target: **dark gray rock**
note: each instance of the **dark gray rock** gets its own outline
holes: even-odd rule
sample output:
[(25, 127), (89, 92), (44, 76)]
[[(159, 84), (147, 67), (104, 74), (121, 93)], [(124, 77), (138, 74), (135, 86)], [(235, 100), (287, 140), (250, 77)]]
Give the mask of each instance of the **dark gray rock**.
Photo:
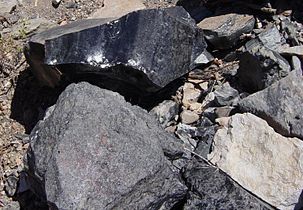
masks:
[(283, 38), (280, 34), (279, 31), (275, 25), (269, 25), (264, 31), (259, 34), (257, 38), (263, 45), (271, 50), (276, 51), (278, 51), (282, 44), (285, 44), (285, 40)]
[(165, 100), (157, 106), (153, 108), (150, 112), (151, 114), (155, 115), (160, 124), (164, 127), (166, 127), (170, 121), (174, 120), (175, 118), (179, 113), (179, 105), (175, 102), (171, 100)]
[[(196, 66), (195, 60), (205, 52), (206, 44), (204, 40), (203, 31), (196, 26), (194, 21), (182, 7), (174, 7), (163, 9), (155, 9), (141, 10), (130, 13), (116, 20), (89, 20), (67, 26), (62, 26), (38, 35), (29, 42), (28, 54), (37, 50), (37, 42), (41, 48), (44, 42), (45, 54), (45, 64), (49, 66), (56, 66), (58, 69), (66, 74), (92, 73), (120, 80), (146, 91), (151, 92), (157, 91), (176, 79), (187, 73)], [(47, 70), (40, 67), (34, 70), (40, 74), (44, 75)], [(31, 56), (26, 56), (30, 59)]]
[(287, 77), (282, 79), (278, 82), (267, 88), (262, 91), (256, 93), (249, 96), (245, 98), (239, 102), (239, 108), (243, 111), (252, 113), (262, 118), (267, 121), (269, 125), (273, 127), (275, 131), (285, 136), (292, 137), (297, 137), (303, 139), (303, 94), (303, 79), (302, 74), (300, 74), (296, 71), (292, 71)]
[(242, 188), (224, 173), (217, 168), (198, 161), (194, 160), (188, 164), (184, 170), (185, 171), (183, 175), (188, 186), (190, 190), (189, 197), (184, 207), (185, 210), (200, 209), (207, 210), (224, 209), (228, 210), (239, 209), (247, 209), (260, 210), (271, 209), (270, 207), (263, 203), (258, 199)]
[(170, 209), (178, 200), (182, 199), (186, 191), (186, 187), (179, 181), (177, 175), (173, 173), (162, 151), (171, 157), (183, 154), (181, 146), (174, 137), (162, 129), (152, 116), (142, 109), (125, 102), (123, 97), (116, 93), (93, 86), (87, 83), (71, 84), (60, 96), (52, 113), (42, 121), (37, 124), (30, 136), (31, 141), (26, 160), (28, 177), (27, 181), (32, 191), (53, 206), (60, 209)]
[(287, 60), (283, 58), (280, 54), (265, 47), (256, 40), (250, 40), (246, 45), (246, 51), (240, 57), (240, 65), (238, 71), (238, 75), (240, 82), (247, 92), (255, 92), (263, 89), (271, 85), (287, 75), (291, 69), (289, 64)]
[(232, 88), (228, 82), (226, 82), (216, 90), (214, 92), (215, 98), (214, 102), (215, 100), (216, 105), (221, 106), (227, 106), (232, 105), (234, 101), (238, 98), (239, 98), (239, 93), (236, 89)]
[(233, 47), (239, 42), (241, 34), (249, 33), (253, 30), (255, 21), (254, 17), (249, 15), (243, 15), (237, 14), (231, 13), (233, 14), (228, 14), (216, 16), (209, 17), (202, 20), (198, 25), (204, 31), (206, 39), (213, 45), (215, 49), (228, 49)]

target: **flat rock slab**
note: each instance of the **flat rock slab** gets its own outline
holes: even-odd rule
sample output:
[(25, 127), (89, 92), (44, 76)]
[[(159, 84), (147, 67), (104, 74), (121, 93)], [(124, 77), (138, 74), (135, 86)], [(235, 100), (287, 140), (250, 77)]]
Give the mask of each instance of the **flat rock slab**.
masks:
[(278, 82), (267, 88), (262, 91), (258, 92), (247, 97), (241, 100), (238, 105), (242, 111), (246, 112), (250, 112), (266, 120), (275, 130), (277, 132), (285, 136), (303, 138), (303, 76), (296, 71), (292, 71), (287, 77), (282, 79)]
[(184, 209), (185, 210), (201, 209), (205, 210), (224, 209), (240, 209), (263, 210), (272, 209), (270, 207), (248, 192), (240, 186), (224, 173), (216, 168), (205, 163), (194, 160), (185, 167), (185, 171), (184, 175), (185, 181), (191, 190), (189, 194), (189, 198), (186, 203)]
[(162, 129), (152, 116), (142, 109), (125, 102), (124, 98), (116, 93), (93, 86), (87, 83), (71, 84), (60, 96), (54, 108), (43, 121), (39, 122), (30, 135), (30, 145), (27, 155), (27, 172), (29, 176), (28, 181), (33, 192), (44, 200), (60, 209), (170, 209), (178, 200), (183, 198), (186, 192), (186, 188), (172, 171), (163, 152), (163, 144), (169, 144), (173, 149), (178, 149), (177, 139)]
[(119, 18), (128, 13), (146, 8), (142, 1), (140, 0), (127, 0), (129, 1), (121, 0), (104, 0), (104, 6), (94, 12), (90, 17), (93, 18), (107, 18), (112, 17)]
[(198, 27), (202, 28), (205, 34), (206, 39), (217, 49), (227, 49), (231, 48), (235, 46), (239, 40), (241, 35), (244, 33), (248, 33), (252, 31), (254, 27), (255, 20), (253, 16), (247, 15), (236, 14), (232, 13), (233, 14), (229, 14), (216, 16), (206, 18), (199, 23)]
[(286, 138), (275, 132), (264, 120), (249, 113), (237, 114), (228, 118), (221, 118), (218, 121), (222, 128), (218, 130), (214, 138), (213, 151), (208, 157), (211, 162), (216, 165), (233, 179), (246, 189), (278, 209), (293, 210), (298, 200), (303, 188), (303, 170), (302, 166), (303, 162), (302, 156), (303, 150), (303, 141), (297, 138)]
[[(68, 26), (57, 28), (36, 36), (30, 41), (29, 46), (28, 54), (37, 50), (37, 42), (41, 49), (41, 43), (45, 42), (45, 64), (52, 66), (56, 66), (61, 65), (63, 71), (72, 74), (87, 73), (91, 73), (105, 76), (126, 82), (148, 92), (154, 92), (164, 87), (171, 82), (187, 73), (196, 66), (196, 59), (205, 52), (206, 44), (204, 40), (203, 31), (197, 27), (186, 11), (181, 7), (173, 7), (171, 8), (142, 10), (130, 13), (116, 20), (110, 21), (99, 20), (99, 23), (93, 20), (86, 20), (90, 22), (79, 23), (81, 27), (76, 23), (72, 26)], [(36, 68), (36, 72), (43, 75), (46, 70), (40, 68)], [(27, 56), (30, 60), (32, 56)]]

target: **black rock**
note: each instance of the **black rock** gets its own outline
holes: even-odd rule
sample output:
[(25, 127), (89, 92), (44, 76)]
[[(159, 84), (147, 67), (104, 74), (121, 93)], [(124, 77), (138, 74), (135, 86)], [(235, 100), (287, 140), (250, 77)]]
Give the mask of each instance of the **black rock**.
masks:
[(224, 173), (217, 168), (206, 164), (197, 160), (194, 160), (188, 164), (184, 170), (185, 171), (183, 175), (188, 186), (190, 190), (189, 196), (186, 203), (184, 207), (185, 210), (199, 209), (208, 210), (223, 209), (227, 210), (240, 209), (247, 209), (260, 210), (271, 209), (271, 208), (252, 195), (241, 187)]
[(54, 108), (43, 121), (39, 122), (30, 135), (31, 142), (27, 154), (26, 162), (28, 175), (27, 181), (31, 190), (43, 200), (58, 209), (126, 209), (169, 209), (179, 200), (183, 198), (187, 188), (180, 182), (177, 175), (172, 171), (164, 154), (174, 157), (183, 155), (182, 148), (177, 139), (162, 129), (152, 116), (142, 109), (126, 102), (119, 94), (93, 86), (87, 83), (71, 84), (60, 96)]
[[(121, 80), (138, 88), (150, 92), (157, 91), (176, 79), (187, 73), (196, 66), (196, 59), (205, 52), (206, 44), (204, 40), (203, 31), (196, 26), (194, 21), (182, 7), (174, 7), (163, 9), (154, 9), (135, 11), (115, 20), (87, 20), (56, 28), (50, 30), (33, 37), (29, 43), (28, 54), (28, 59), (31, 60), (35, 55), (35, 51), (44, 47), (45, 51), (45, 56), (44, 61), (47, 67), (54, 66), (65, 74), (81, 74), (90, 73)], [(50, 71), (40, 66), (31, 65), (35, 68), (36, 74), (46, 75), (45, 71)]]
[(250, 40), (246, 45), (246, 50), (240, 57), (240, 65), (238, 71), (238, 75), (240, 82), (247, 92), (255, 92), (263, 89), (271, 85), (279, 80), (284, 77), (287, 76), (291, 69), (289, 64), (287, 60), (283, 58), (280, 54), (262, 45), (259, 41), (255, 40)]

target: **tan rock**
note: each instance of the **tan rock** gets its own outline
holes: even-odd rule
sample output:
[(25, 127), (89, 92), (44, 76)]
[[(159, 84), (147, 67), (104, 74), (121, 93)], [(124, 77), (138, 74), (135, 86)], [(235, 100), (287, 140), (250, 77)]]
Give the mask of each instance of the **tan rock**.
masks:
[(184, 106), (188, 106), (190, 104), (194, 102), (197, 102), (201, 94), (201, 91), (195, 88), (193, 84), (191, 83), (185, 83), (183, 89), (183, 95), (182, 104), (183, 102)]
[(138, 10), (144, 9), (146, 8), (142, 2), (141, 0), (126, 0), (128, 1), (122, 0), (105, 0), (104, 3), (104, 7), (103, 7), (99, 9), (94, 13), (92, 14), (90, 18), (107, 18), (114, 17), (119, 18), (127, 14), (128, 13)]
[(181, 122), (185, 124), (191, 124), (199, 120), (199, 115), (194, 112), (188, 110), (184, 110), (180, 115), (181, 119)]
[(216, 121), (224, 127), (218, 130), (214, 138), (213, 151), (208, 157), (210, 161), (224, 171), (245, 188), (255, 194), (263, 200), (280, 209), (294, 209), (303, 188), (303, 141), (297, 138), (287, 138), (277, 133), (264, 120), (246, 112), (245, 114), (237, 114), (231, 117)]

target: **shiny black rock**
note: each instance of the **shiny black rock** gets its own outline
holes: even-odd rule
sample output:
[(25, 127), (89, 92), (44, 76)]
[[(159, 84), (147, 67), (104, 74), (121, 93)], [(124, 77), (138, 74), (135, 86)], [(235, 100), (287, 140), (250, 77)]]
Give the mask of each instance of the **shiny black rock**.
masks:
[[(187, 73), (196, 66), (199, 61), (198, 57), (205, 53), (206, 44), (204, 38), (202, 30), (198, 28), (185, 10), (181, 7), (172, 7), (174, 8), (142, 10), (130, 13), (120, 18), (109, 21), (100, 20), (100, 25), (95, 19), (93, 23), (89, 24), (92, 20), (83, 26), (83, 21), (80, 23), (83, 27), (79, 27), (76, 22), (71, 26), (61, 27), (59, 36), (53, 36), (49, 39), (45, 35), (50, 36), (54, 30), (44, 33), (44, 40), (45, 57), (44, 61), (47, 66), (56, 66), (64, 72), (68, 74), (71, 72), (76, 73), (91, 73), (101, 75), (128, 83), (142, 90), (153, 92), (162, 88), (171, 82)], [(58, 29), (54, 33), (58, 33)]]

